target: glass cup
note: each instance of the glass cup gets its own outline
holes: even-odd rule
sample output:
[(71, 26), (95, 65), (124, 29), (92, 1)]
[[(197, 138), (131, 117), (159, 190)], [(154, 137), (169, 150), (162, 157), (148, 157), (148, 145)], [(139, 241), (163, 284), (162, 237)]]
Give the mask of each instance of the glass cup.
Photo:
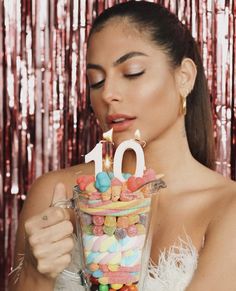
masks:
[[(167, 186), (162, 179), (156, 179), (143, 185), (137, 190), (129, 194), (121, 201), (113, 201), (110, 199), (103, 201), (99, 199), (91, 199), (91, 193), (85, 191), (81, 191), (78, 186), (74, 187), (72, 199), (55, 203), (53, 206), (58, 207), (73, 208), (75, 213), (76, 229), (80, 257), (79, 268), (77, 271), (78, 285), (84, 288), (79, 290), (107, 290), (111, 289), (120, 290), (143, 290), (144, 280), (149, 260), (151, 243), (152, 239), (150, 223), (152, 214), (151, 210), (156, 202), (158, 190)], [(62, 272), (65, 274), (68, 270)]]

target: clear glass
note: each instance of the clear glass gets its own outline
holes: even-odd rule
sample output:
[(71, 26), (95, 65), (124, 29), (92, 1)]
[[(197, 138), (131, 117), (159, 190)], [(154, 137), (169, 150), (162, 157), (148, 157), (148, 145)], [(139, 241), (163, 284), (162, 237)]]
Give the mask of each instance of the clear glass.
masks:
[(143, 290), (143, 286), (150, 254), (150, 249), (152, 237), (151, 224), (152, 209), (153, 205), (157, 203), (157, 194), (159, 189), (165, 187), (165, 183), (160, 179), (146, 183), (137, 190), (128, 194), (134, 198), (130, 201), (116, 201), (98, 202), (94, 203), (94, 200), (90, 200), (90, 193), (81, 190), (76, 185), (73, 190), (73, 199), (66, 201), (60, 201), (53, 205), (59, 207), (74, 208), (76, 219), (76, 228), (79, 252), (81, 254), (79, 263), (80, 267), (76, 276), (80, 278), (78, 284), (84, 287), (84, 290), (90, 290), (93, 284), (108, 285), (111, 289), (113, 284), (120, 284), (120, 287), (127, 285), (131, 285), (136, 286), (136, 290)]

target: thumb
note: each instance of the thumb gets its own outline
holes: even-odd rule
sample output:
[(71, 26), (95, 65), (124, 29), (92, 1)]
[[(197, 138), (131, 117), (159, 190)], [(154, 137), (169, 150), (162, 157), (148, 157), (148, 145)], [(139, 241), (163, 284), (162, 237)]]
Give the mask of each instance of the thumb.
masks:
[(52, 201), (52, 205), (59, 206), (60, 206), (58, 202), (62, 202), (67, 200), (67, 194), (65, 185), (62, 183), (57, 183), (54, 189), (54, 191)]

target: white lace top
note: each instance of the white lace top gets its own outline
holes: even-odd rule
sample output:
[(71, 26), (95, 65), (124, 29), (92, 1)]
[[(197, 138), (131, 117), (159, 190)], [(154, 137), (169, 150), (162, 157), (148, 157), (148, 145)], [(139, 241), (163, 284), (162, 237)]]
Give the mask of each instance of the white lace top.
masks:
[[(149, 262), (148, 270), (143, 289), (146, 291), (184, 291), (190, 282), (197, 267), (198, 253), (191, 240), (190, 237), (186, 237), (186, 240), (179, 239), (178, 245), (174, 245), (167, 250), (163, 251), (160, 255), (158, 264), (156, 265), (151, 262)], [(72, 257), (72, 261), (67, 271), (63, 272), (57, 279), (54, 291), (81, 291), (86, 289), (78, 284), (78, 279), (74, 276), (72, 272), (76, 272), (78, 269), (79, 256), (79, 252), (75, 247)]]

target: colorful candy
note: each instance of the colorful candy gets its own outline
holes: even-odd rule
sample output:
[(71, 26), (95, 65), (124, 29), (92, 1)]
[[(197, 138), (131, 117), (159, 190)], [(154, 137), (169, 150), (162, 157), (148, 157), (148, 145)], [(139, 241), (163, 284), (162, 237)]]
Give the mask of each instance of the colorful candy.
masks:
[(104, 225), (107, 226), (111, 227), (115, 226), (116, 228), (116, 217), (112, 216), (106, 216), (105, 218)]
[(127, 228), (129, 225), (129, 218), (126, 216), (120, 216), (122, 217), (118, 217), (117, 220), (117, 227), (120, 228)]
[(140, 275), (142, 250), (144, 246), (147, 228), (147, 219), (151, 201), (151, 197), (149, 184), (144, 184), (156, 179), (155, 173), (151, 168), (144, 172), (143, 178), (131, 176), (129, 173), (125, 175), (127, 180), (123, 183), (118, 179), (114, 177), (113, 173), (102, 172), (97, 174), (95, 182), (94, 176), (85, 175), (78, 178), (77, 182), (81, 192), (79, 195), (79, 205), (81, 217), (82, 235), (84, 249), (85, 261), (92, 285), (90, 290), (109, 291), (113, 291), (117, 290), (126, 291), (137, 291), (137, 284)]
[(116, 227), (114, 226), (108, 226), (104, 225), (103, 228), (104, 233), (110, 236), (113, 235), (116, 229)]
[(137, 177), (131, 176), (127, 181), (127, 186), (130, 191), (133, 192), (137, 190), (139, 188), (144, 184), (145, 184), (145, 180), (143, 178), (139, 177)]
[(109, 287), (110, 286), (101, 284), (100, 286), (99, 284), (99, 291), (109, 291)]
[(115, 236), (118, 240), (121, 239), (125, 238), (127, 234), (127, 231), (125, 229), (121, 228), (117, 228), (115, 231)]
[(104, 227), (100, 226), (95, 225), (94, 227), (93, 225), (93, 230), (92, 230), (94, 235), (97, 236), (102, 236), (104, 234), (103, 229), (103, 228)]
[(139, 222), (139, 215), (130, 215), (129, 217), (128, 215), (129, 224), (131, 225)]
[(96, 179), (95, 186), (99, 192), (106, 192), (109, 188), (111, 184), (111, 181), (109, 176), (108, 173), (104, 172), (101, 172), (97, 174)]
[(129, 226), (128, 226), (127, 230), (127, 234), (130, 236), (136, 236), (137, 234), (137, 229), (135, 225), (131, 225)]
[(94, 183), (95, 181), (95, 177), (91, 175), (82, 175), (78, 177), (76, 183), (77, 181), (77, 183), (79, 186), (80, 190), (85, 191), (86, 186), (90, 184), (90, 183)]
[(92, 220), (94, 224), (95, 225), (100, 226), (104, 224), (104, 219), (105, 221), (104, 216), (94, 215), (92, 218)]

